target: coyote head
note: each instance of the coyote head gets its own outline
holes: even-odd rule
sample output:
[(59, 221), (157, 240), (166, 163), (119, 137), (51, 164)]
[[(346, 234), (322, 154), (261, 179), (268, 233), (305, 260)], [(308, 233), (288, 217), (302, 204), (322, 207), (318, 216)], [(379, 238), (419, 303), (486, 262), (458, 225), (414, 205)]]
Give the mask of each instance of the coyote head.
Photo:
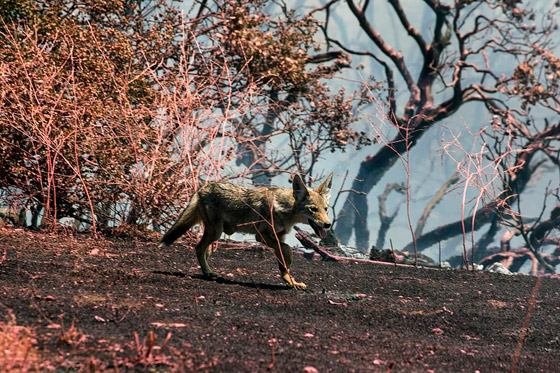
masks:
[(308, 223), (319, 237), (325, 238), (327, 234), (327, 230), (332, 226), (328, 214), (328, 207), (333, 176), (332, 172), (323, 183), (315, 190), (307, 187), (300, 176), (296, 174), (293, 180), (293, 194), (296, 200), (296, 204), (298, 213), (304, 219), (302, 222)]

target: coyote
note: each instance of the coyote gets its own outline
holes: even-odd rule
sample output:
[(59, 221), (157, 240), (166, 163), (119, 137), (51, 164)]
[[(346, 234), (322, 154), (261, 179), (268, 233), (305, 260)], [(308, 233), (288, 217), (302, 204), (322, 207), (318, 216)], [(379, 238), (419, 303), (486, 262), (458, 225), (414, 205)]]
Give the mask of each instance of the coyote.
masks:
[(189, 204), (172, 227), (162, 238), (159, 246), (165, 249), (195, 224), (202, 222), (204, 226), (204, 234), (195, 247), (196, 253), (204, 277), (217, 277), (207, 264), (211, 252), (209, 245), (220, 238), (222, 231), (229, 235), (235, 232), (255, 234), (256, 240), (272, 248), (278, 261), (282, 279), (288, 286), (305, 291), (306, 285), (302, 282), (296, 282), (290, 274), (289, 270), (292, 263), (292, 248), (284, 242), (286, 235), (296, 223), (309, 224), (321, 238), (325, 238), (331, 225), (327, 212), (333, 176), (332, 172), (323, 183), (315, 190), (307, 187), (301, 177), (296, 174), (292, 183), (292, 188), (269, 187), (257, 188), (249, 188), (225, 182), (220, 182), (208, 184), (195, 193)]

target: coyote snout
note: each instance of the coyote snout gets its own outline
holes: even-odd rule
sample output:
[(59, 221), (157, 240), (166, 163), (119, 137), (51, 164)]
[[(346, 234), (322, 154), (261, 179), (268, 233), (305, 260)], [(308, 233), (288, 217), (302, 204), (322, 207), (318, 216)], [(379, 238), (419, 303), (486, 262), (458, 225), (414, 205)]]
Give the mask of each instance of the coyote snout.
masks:
[(309, 224), (319, 237), (325, 238), (331, 225), (328, 215), (328, 206), (333, 176), (332, 172), (323, 183), (315, 190), (307, 187), (299, 175), (295, 175), (291, 188), (270, 187), (254, 189), (223, 182), (209, 184), (202, 188), (194, 195), (189, 204), (172, 227), (161, 239), (160, 246), (167, 247), (194, 225), (202, 221), (204, 225), (203, 237), (195, 247), (198, 260), (204, 275), (208, 277), (216, 276), (209, 267), (208, 260), (211, 253), (209, 245), (220, 237), (222, 233), (231, 234), (238, 232), (255, 234), (256, 240), (272, 248), (279, 265), (282, 278), (288, 286), (306, 290), (306, 284), (294, 280), (289, 271), (293, 257), (292, 248), (284, 242), (286, 235), (296, 223)]
[(322, 239), (326, 238), (327, 234), (327, 230), (330, 229), (331, 225), (330, 223), (319, 223), (311, 219), (309, 219), (308, 223), (313, 229), (318, 236)]

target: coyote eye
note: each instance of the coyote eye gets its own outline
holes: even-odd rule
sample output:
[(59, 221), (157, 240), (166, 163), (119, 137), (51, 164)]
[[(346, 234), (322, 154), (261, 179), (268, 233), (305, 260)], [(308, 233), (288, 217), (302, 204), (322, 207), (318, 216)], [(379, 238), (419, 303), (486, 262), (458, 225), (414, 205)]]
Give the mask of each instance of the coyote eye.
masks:
[(316, 213), (318, 212), (318, 208), (314, 207), (308, 207), (308, 210), (312, 213)]

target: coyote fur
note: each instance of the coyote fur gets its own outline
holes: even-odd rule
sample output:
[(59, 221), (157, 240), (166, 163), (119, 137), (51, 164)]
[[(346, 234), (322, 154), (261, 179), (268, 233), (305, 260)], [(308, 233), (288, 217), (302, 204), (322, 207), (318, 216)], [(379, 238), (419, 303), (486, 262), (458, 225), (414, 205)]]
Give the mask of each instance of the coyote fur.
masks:
[(307, 288), (305, 284), (294, 280), (289, 271), (293, 259), (292, 248), (284, 242), (287, 234), (296, 223), (309, 224), (321, 239), (325, 237), (331, 225), (327, 212), (333, 176), (332, 172), (316, 190), (307, 187), (301, 177), (296, 174), (292, 183), (292, 188), (271, 187), (249, 188), (225, 182), (211, 183), (201, 188), (192, 198), (189, 204), (175, 223), (160, 241), (160, 248), (169, 246), (195, 224), (202, 222), (204, 226), (204, 234), (194, 248), (204, 277), (214, 277), (217, 275), (209, 268), (208, 259), (211, 253), (210, 244), (219, 239), (223, 231), (230, 236), (235, 232), (255, 234), (256, 240), (272, 248), (275, 256), (278, 261), (282, 279), (288, 286), (303, 290)]

